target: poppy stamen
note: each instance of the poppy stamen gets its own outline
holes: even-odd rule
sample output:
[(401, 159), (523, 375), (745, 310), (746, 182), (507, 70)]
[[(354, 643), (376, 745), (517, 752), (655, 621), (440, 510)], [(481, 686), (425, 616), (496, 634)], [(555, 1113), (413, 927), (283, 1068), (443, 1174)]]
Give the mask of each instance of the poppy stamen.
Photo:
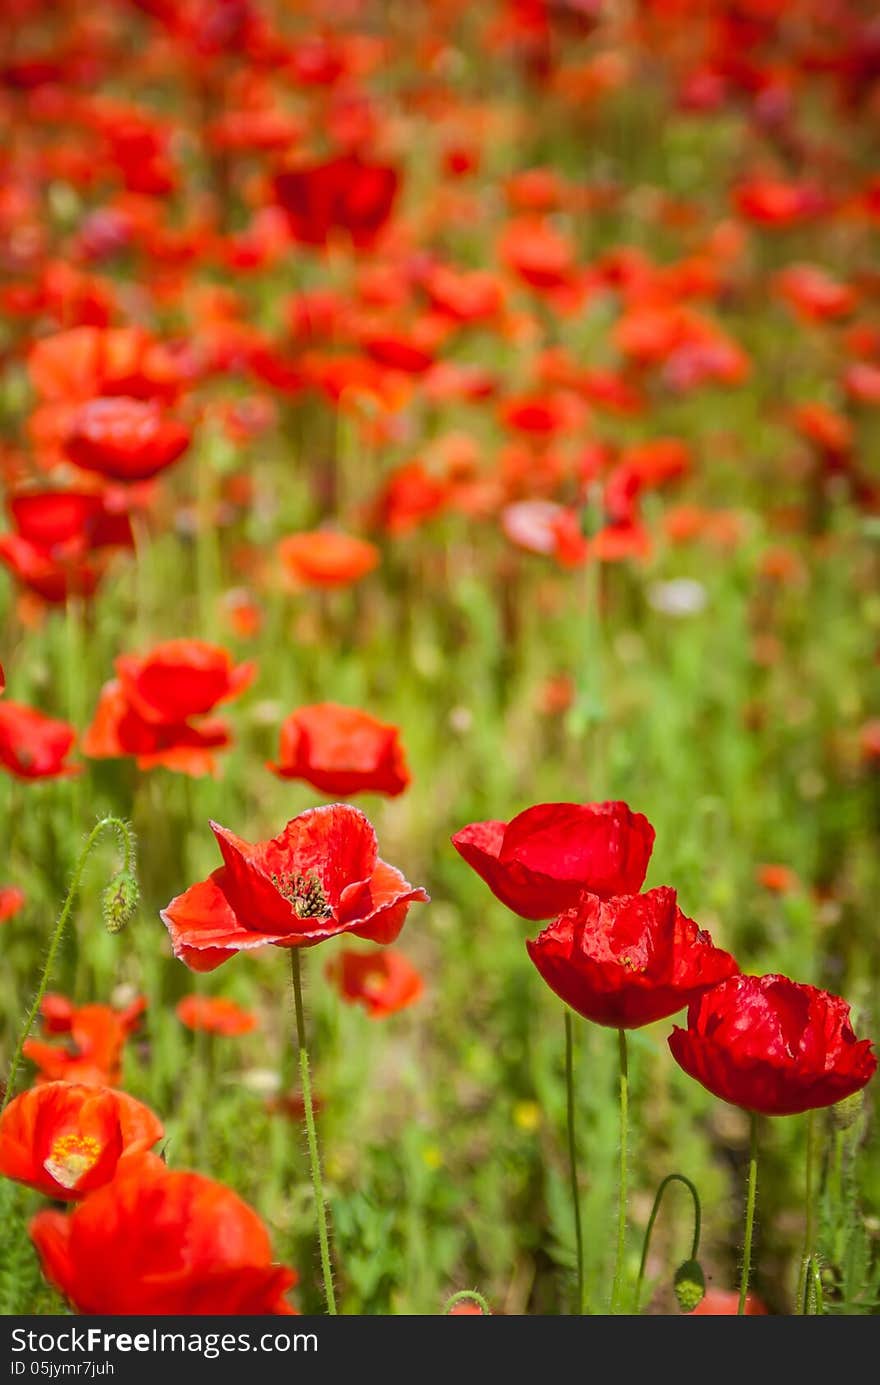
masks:
[(301, 919), (330, 917), (332, 913), (324, 887), (316, 873), (313, 871), (308, 873), (272, 875), (272, 882), (284, 898), (292, 904), (295, 914)]
[(55, 1140), (52, 1145), (49, 1156), (44, 1162), (43, 1167), (65, 1189), (73, 1189), (96, 1164), (101, 1152), (101, 1146), (94, 1137), (74, 1132), (69, 1132)]

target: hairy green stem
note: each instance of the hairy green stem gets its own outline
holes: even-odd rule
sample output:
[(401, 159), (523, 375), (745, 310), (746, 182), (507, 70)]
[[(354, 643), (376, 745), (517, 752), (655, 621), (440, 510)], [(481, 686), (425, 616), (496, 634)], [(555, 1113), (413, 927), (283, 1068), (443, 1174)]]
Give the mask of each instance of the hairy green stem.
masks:
[(799, 1315), (807, 1312), (805, 1304), (808, 1274), (813, 1254), (813, 1244), (815, 1231), (814, 1200), (815, 1129), (816, 1123), (816, 1112), (812, 1110), (807, 1113), (806, 1128), (805, 1216), (804, 1241), (795, 1302), (795, 1314)]
[(290, 951), (291, 969), (294, 997), (302, 1095), (312, 1181), (315, 1199), (322, 1274), (328, 1314), (337, 1315), (330, 1254), (328, 1222), (321, 1168), (312, 1095), (308, 1053), (306, 1042), (300, 957), (298, 948), (292, 947)]
[(679, 1182), (687, 1188), (693, 1201), (694, 1215), (694, 1227), (690, 1260), (698, 1259), (701, 1230), (701, 1204), (696, 1186), (689, 1178), (675, 1171), (666, 1176), (661, 1182), (657, 1190), (649, 1219), (646, 1227), (635, 1295), (636, 1313), (640, 1311), (641, 1295), (652, 1233), (666, 1188), (673, 1182)]
[(757, 1181), (758, 1140), (757, 1133), (758, 1122), (756, 1113), (750, 1112), (750, 1142), (746, 1213), (740, 1291), (737, 1313), (741, 1316), (745, 1314), (750, 1274)]
[(569, 1170), (573, 1209), (577, 1266), (577, 1293), (578, 1313), (582, 1315), (586, 1312), (583, 1235), (576, 1157), (573, 1046), (573, 1029), (571, 1011), (565, 1007), (565, 1044), (566, 1060), (565, 1064), (567, 1107), (567, 1125)]
[(626, 1031), (621, 1028), (618, 1032), (618, 1039), (620, 1074), (619, 1083), (620, 1121), (620, 1147), (617, 1234), (617, 1250), (611, 1302), (611, 1313), (622, 1312), (621, 1305), (623, 1272), (626, 1244), (628, 1137), (628, 1061)]
[(117, 837), (123, 853), (123, 865), (116, 878), (133, 880), (136, 855), (136, 845), (133, 832), (129, 824), (117, 817), (109, 815), (99, 820), (89, 835), (75, 865), (70, 885), (52, 934), (45, 962), (34, 998), (19, 1036), (12, 1056), (0, 1113), (12, 1098), (23, 1049), (34, 1023), (45, 995), (56, 956), (78, 893), (84, 868), (94, 846), (105, 829), (110, 828)]

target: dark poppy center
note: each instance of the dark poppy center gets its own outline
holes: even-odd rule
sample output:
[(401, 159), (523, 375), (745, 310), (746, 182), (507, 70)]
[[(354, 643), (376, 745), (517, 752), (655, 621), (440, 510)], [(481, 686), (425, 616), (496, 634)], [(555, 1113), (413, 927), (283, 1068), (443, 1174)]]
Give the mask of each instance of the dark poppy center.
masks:
[(272, 882), (281, 895), (290, 902), (298, 918), (328, 918), (332, 913), (324, 887), (316, 873), (312, 871), (307, 873), (286, 873), (271, 875)]

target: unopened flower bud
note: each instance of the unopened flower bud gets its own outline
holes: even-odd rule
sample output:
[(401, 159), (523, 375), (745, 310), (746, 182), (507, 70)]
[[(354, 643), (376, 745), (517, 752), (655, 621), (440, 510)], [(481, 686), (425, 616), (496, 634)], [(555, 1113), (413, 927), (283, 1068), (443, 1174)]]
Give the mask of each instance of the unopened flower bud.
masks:
[(682, 1263), (676, 1271), (674, 1278), (674, 1290), (680, 1308), (683, 1313), (692, 1313), (702, 1300), (705, 1294), (705, 1281), (702, 1269), (698, 1261), (691, 1259)]
[(124, 870), (110, 882), (104, 892), (102, 900), (104, 924), (109, 933), (115, 934), (121, 931), (133, 915), (139, 901), (139, 888), (133, 873)]

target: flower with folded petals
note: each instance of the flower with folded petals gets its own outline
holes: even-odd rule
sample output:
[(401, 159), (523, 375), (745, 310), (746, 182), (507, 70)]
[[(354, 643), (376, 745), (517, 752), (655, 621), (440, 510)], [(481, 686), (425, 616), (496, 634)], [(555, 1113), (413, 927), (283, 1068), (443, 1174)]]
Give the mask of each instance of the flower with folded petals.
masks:
[(146, 1106), (123, 1092), (105, 1088), (59, 1081), (38, 1086), (13, 1099), (0, 1117), (0, 1173), (56, 1199), (78, 1199), (111, 1180), (122, 1157), (149, 1150), (164, 1134), (162, 1123)]
[(760, 976), (738, 975), (724, 981), (690, 1003), (687, 1028), (674, 1027), (668, 1043), (676, 1062), (714, 1095), (747, 1110), (768, 1115), (790, 1115), (835, 1104), (866, 1086), (878, 1066), (870, 1040), (857, 1040), (849, 1020), (850, 1007), (843, 999), (810, 985), (795, 982), (778, 973)]
[(522, 917), (535, 920), (553, 917), (574, 906), (586, 892), (604, 899), (638, 891), (644, 879), (654, 842), (654, 829), (642, 813), (633, 813), (623, 801), (587, 804), (553, 803), (534, 805), (506, 823), (493, 820), (466, 825), (452, 837), (453, 845), (503, 903)]
[(286, 718), (281, 728), (279, 760), (268, 767), (282, 778), (301, 779), (325, 793), (347, 797), (356, 793), (370, 791), (394, 796), (403, 792), (411, 781), (397, 727), (383, 722), (360, 710), (331, 703), (325, 703), (299, 709)]
[(218, 704), (239, 696), (252, 682), (256, 669), (252, 662), (234, 666), (227, 651), (199, 640), (173, 640), (157, 646), (144, 656), (122, 655), (115, 662), (117, 677), (103, 686), (93, 720), (83, 739), (83, 753), (92, 758), (135, 757), (138, 768), (149, 769), (160, 766), (196, 777), (216, 771), (215, 752), (230, 745), (230, 731), (225, 721), (204, 716)]
[(589, 894), (526, 945), (532, 960), (549, 987), (584, 1018), (614, 1028), (636, 1028), (678, 1012), (709, 987), (740, 970), (733, 956), (713, 945), (710, 936), (678, 908), (675, 891), (665, 886), (645, 892), (603, 900)]
[(367, 818), (356, 808), (342, 803), (307, 810), (291, 820), (277, 837), (253, 845), (218, 824), (211, 822), (225, 865), (171, 901), (160, 914), (169, 931), (175, 954), (194, 971), (210, 971), (239, 952), (270, 944), (282, 947), (310, 947), (328, 938), (348, 932), (381, 944), (393, 942), (401, 931), (410, 903), (429, 900), (425, 890), (410, 885), (398, 870), (378, 858), (376, 835)]
[(46, 1277), (79, 1313), (114, 1315), (163, 1315), (292, 1314), (286, 1294), (297, 1278), (295, 1272), (273, 1262), (268, 1232), (257, 1214), (230, 1189), (197, 1173), (170, 1171), (157, 1156), (144, 1152), (121, 1161), (114, 1179), (88, 1196), (69, 1214), (47, 1209), (31, 1221), (29, 1230)]

